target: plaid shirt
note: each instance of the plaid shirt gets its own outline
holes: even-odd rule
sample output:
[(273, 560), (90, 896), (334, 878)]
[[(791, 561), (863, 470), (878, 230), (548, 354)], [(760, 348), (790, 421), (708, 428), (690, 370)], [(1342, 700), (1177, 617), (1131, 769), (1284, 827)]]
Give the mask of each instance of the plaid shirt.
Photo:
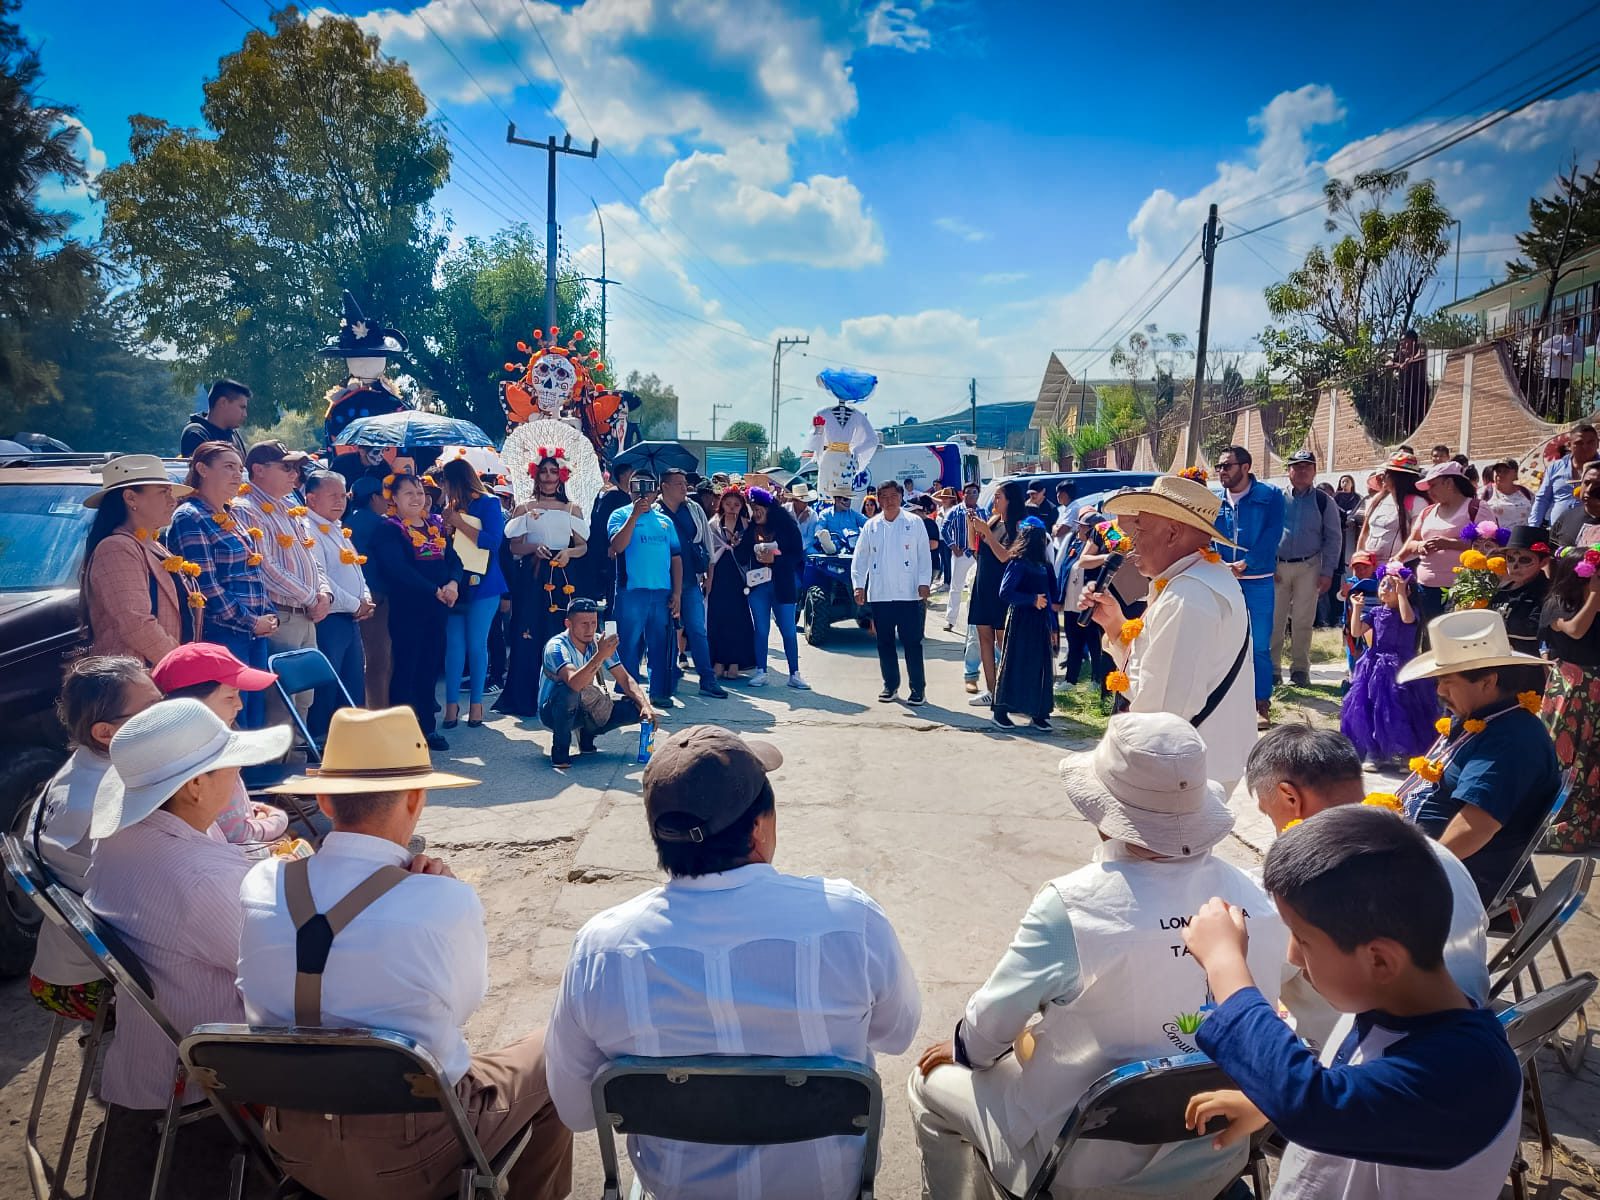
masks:
[(256, 551), (241, 522), (230, 531), (215, 521), (218, 511), (197, 494), (181, 503), (174, 514), (166, 541), (169, 548), (202, 568), (196, 583), (207, 601), (204, 616), (207, 626), (253, 635), (256, 619), (274, 612), (260, 567), (249, 565), (248, 558)]
[(313, 528), (304, 513), (293, 515), (291, 510), (297, 506), (292, 496), (271, 500), (257, 488), (252, 488), (233, 503), (232, 510), (242, 524), (259, 528), (265, 533), (257, 548), (264, 558), (260, 568), (270, 598), (274, 604), (290, 608), (310, 608), (321, 594), (334, 595), (314, 551)]

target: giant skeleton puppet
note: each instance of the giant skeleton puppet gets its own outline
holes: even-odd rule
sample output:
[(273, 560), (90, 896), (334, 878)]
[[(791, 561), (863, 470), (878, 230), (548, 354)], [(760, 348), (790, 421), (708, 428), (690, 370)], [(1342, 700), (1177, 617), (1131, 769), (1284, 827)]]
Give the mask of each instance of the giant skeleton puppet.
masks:
[(868, 417), (851, 403), (864, 402), (876, 387), (877, 377), (862, 372), (829, 368), (817, 375), (817, 384), (836, 398), (836, 404), (818, 411), (813, 417), (811, 435), (804, 449), (805, 455), (818, 460), (818, 490), (825, 496), (842, 490), (854, 492), (865, 486), (867, 466), (879, 445), (877, 434)]
[(637, 438), (637, 431), (630, 430), (628, 416), (641, 402), (632, 392), (607, 390), (594, 373), (604, 369), (597, 350), (583, 348), (584, 331), (574, 331), (564, 346), (560, 341), (561, 328), (552, 326), (547, 339), (543, 330), (534, 330), (534, 346), (518, 341), (516, 350), (528, 356), (524, 363), (507, 362), (504, 369), (517, 377), (501, 384), (501, 399), (507, 415), (508, 433), (529, 422), (566, 421), (582, 432), (601, 461), (607, 461)]
[(346, 367), (346, 382), (327, 391), (324, 423), (327, 452), (336, 470), (352, 480), (376, 468), (385, 457), (382, 451), (347, 447), (335, 450), (336, 439), (348, 424), (361, 417), (405, 411), (412, 407), (398, 395), (385, 374), (389, 357), (407, 352), (407, 337), (377, 320), (367, 319), (349, 290), (343, 292), (343, 311), (338, 336), (329, 339), (319, 353), (322, 357), (343, 359)]

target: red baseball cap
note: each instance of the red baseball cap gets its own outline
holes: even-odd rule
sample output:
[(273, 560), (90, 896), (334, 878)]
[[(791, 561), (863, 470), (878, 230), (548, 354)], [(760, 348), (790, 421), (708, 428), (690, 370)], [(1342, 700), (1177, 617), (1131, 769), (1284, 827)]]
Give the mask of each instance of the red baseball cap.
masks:
[(225, 647), (211, 643), (199, 642), (182, 645), (167, 654), (151, 672), (152, 680), (163, 694), (204, 683), (228, 684), (249, 692), (261, 691), (271, 686), (277, 677), (274, 673), (250, 667), (238, 659)]

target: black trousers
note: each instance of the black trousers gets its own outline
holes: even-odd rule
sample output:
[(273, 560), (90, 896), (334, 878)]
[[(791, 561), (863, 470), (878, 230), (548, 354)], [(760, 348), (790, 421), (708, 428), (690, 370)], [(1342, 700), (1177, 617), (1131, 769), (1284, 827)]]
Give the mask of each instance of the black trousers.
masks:
[(393, 648), (393, 662), (390, 686), (390, 704), (411, 706), (424, 735), (432, 734), (436, 729), (437, 684), (443, 668), (446, 608), (432, 597), (416, 598), (410, 593), (395, 592), (390, 598), (389, 627)]
[(893, 690), (900, 686), (900, 672), (896, 649), (897, 637), (904, 656), (911, 689), (919, 692), (925, 689), (923, 642), (925, 606), (921, 600), (873, 601), (870, 606), (875, 627), (882, 679), (886, 688)]
[(552, 731), (552, 758), (558, 761), (569, 758), (572, 733), (578, 732), (581, 747), (589, 748), (597, 735), (625, 726), (640, 724), (640, 712), (636, 702), (627, 698), (615, 699), (609, 721), (603, 727), (592, 721), (582, 708), (579, 693), (566, 686), (558, 686), (538, 714), (542, 723)]

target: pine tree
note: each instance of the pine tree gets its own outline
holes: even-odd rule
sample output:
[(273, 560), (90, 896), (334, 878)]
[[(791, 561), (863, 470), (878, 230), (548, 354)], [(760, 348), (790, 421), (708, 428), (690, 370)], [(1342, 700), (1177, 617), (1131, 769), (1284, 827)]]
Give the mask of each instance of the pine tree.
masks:
[(1532, 198), (1529, 203), (1529, 231), (1516, 235), (1521, 257), (1505, 264), (1510, 277), (1541, 275), (1546, 280), (1546, 292), (1540, 315), (1540, 325), (1548, 321), (1560, 280), (1574, 269), (1574, 260), (1600, 242), (1600, 162), (1586, 175), (1580, 176), (1575, 158), (1569, 170), (1559, 176), (1553, 196)]

